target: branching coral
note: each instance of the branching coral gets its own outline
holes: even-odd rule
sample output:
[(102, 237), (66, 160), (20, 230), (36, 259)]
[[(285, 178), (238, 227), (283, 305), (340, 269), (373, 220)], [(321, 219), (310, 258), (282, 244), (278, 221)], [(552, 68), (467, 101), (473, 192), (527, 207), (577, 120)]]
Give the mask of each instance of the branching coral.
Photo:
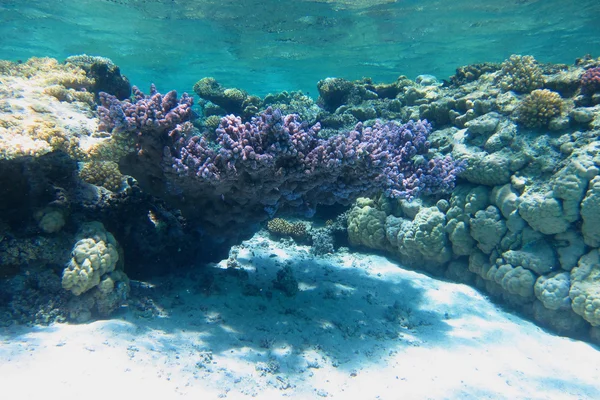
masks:
[(559, 94), (546, 89), (536, 90), (524, 98), (517, 108), (516, 112), (518, 121), (527, 127), (532, 128), (539, 128), (547, 126), (551, 119), (560, 115), (564, 104), (563, 100)]
[(271, 233), (277, 236), (290, 236), (297, 239), (302, 239), (306, 238), (307, 233), (307, 229), (305, 224), (300, 222), (292, 223), (280, 218), (275, 218), (267, 222), (267, 230)]
[(531, 56), (511, 55), (509, 59), (504, 61), (501, 66), (501, 70), (498, 77), (498, 82), (502, 90), (506, 91), (510, 90), (521, 93), (528, 93), (536, 89), (543, 87), (544, 81), (541, 70), (538, 65), (536, 60)]
[(349, 203), (357, 197), (384, 191), (390, 196), (410, 198), (429, 193), (436, 194), (450, 191), (461, 168), (450, 157), (440, 158), (430, 157), (427, 137), (432, 127), (425, 121), (411, 121), (405, 124), (390, 122), (367, 127), (359, 124), (351, 131), (324, 138), (319, 137), (320, 125), (308, 126), (294, 114), (286, 115), (270, 108), (245, 124), (240, 117), (232, 115), (222, 118), (214, 134), (200, 135), (191, 128), (191, 100), (186, 94), (178, 100), (174, 91), (162, 96), (154, 91), (147, 97), (135, 88), (136, 102), (119, 101), (112, 96), (101, 94), (102, 105), (99, 109), (103, 129), (114, 134), (128, 134), (137, 141), (137, 160), (130, 160), (129, 167), (135, 171), (123, 170), (138, 179), (150, 191), (161, 196), (186, 196), (186, 203), (195, 206), (184, 210), (188, 215), (203, 209), (202, 217), (220, 229), (234, 222), (264, 219), (283, 207), (310, 215), (318, 204)]
[(118, 164), (111, 161), (92, 161), (84, 163), (79, 172), (80, 178), (86, 182), (97, 186), (101, 186), (111, 191), (116, 192), (122, 188), (124, 179), (118, 168)]
[(332, 137), (326, 140), (317, 137), (320, 126), (307, 127), (293, 115), (284, 116), (277, 110), (268, 110), (245, 125), (239, 117), (229, 116), (222, 119), (221, 125), (216, 131), (217, 150), (213, 149), (208, 141), (198, 135), (188, 140), (178, 140), (172, 152), (172, 168), (180, 177), (189, 176), (216, 186), (224, 185), (229, 186), (241, 176), (241, 171), (245, 171), (271, 195), (276, 186), (280, 194), (278, 198), (293, 200), (304, 194), (296, 189), (305, 188), (310, 190), (326, 204), (355, 197), (354, 193), (373, 193), (377, 190), (385, 190), (393, 197), (415, 197), (422, 193), (437, 193), (447, 191), (453, 187), (454, 178), (459, 169), (449, 158), (427, 160), (424, 156), (428, 154), (429, 144), (427, 136), (431, 128), (426, 121), (411, 122), (401, 125), (395, 123), (377, 124), (371, 128), (358, 124), (354, 131)]

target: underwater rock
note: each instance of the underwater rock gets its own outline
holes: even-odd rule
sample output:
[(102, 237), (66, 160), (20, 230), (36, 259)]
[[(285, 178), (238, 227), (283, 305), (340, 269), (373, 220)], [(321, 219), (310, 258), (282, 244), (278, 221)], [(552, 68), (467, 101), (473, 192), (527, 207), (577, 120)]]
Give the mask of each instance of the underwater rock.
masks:
[(290, 266), (286, 266), (277, 272), (277, 276), (273, 283), (273, 287), (283, 292), (286, 296), (291, 297), (295, 296), (299, 290), (298, 282), (294, 276), (293, 270)]

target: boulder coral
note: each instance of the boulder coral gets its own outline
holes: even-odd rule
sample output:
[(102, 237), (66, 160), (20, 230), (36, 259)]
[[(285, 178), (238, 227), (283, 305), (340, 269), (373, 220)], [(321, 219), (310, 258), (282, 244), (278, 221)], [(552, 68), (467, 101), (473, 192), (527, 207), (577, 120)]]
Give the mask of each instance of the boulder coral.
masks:
[(572, 305), (573, 311), (581, 316), (594, 327), (600, 326), (600, 285), (597, 284), (600, 279), (600, 253), (598, 249), (594, 249), (579, 259), (578, 266), (571, 271), (571, 285), (569, 295), (572, 301)]
[(543, 304), (545, 308), (552, 310), (567, 309), (571, 309), (571, 299), (569, 295), (570, 287), (570, 274), (567, 272), (554, 272), (548, 275), (540, 276), (536, 281), (534, 288), (535, 295)]
[(450, 260), (451, 256), (451, 246), (445, 229), (446, 225), (446, 216), (436, 207), (422, 207), (412, 220), (387, 218), (386, 223), (386, 231), (391, 245), (395, 247), (402, 260), (411, 266), (420, 263), (432, 263), (440, 265)]
[(470, 231), (471, 237), (477, 241), (477, 246), (482, 252), (489, 254), (499, 245), (501, 240), (507, 231), (506, 224), (499, 211), (495, 206), (490, 206), (485, 210), (477, 211), (474, 217), (470, 219)]
[(584, 241), (587, 245), (594, 247), (600, 247), (600, 176), (595, 176), (589, 184), (589, 188), (581, 204), (581, 216), (583, 220), (582, 230)]
[(594, 158), (588, 151), (594, 149), (594, 145), (583, 146), (580, 151), (574, 153), (563, 163), (564, 167), (559, 170), (547, 181), (542, 181), (527, 188), (520, 198), (519, 213), (532, 228), (544, 234), (552, 235), (564, 232), (576, 221), (580, 218), (582, 203), (589, 182), (599, 171), (595, 163)]
[(103, 225), (98, 222), (91, 222), (83, 225), (77, 235), (78, 240), (72, 251), (72, 257), (63, 272), (62, 283), (63, 288), (70, 291), (77, 296), (99, 285), (103, 276), (115, 270), (119, 256), (117, 248), (118, 244), (112, 234), (106, 231)]
[(350, 212), (348, 216), (348, 235), (350, 243), (354, 245), (363, 245), (370, 248), (381, 249), (385, 249), (387, 244), (386, 237), (386, 212), (377, 209), (374, 201), (366, 198), (359, 198)]

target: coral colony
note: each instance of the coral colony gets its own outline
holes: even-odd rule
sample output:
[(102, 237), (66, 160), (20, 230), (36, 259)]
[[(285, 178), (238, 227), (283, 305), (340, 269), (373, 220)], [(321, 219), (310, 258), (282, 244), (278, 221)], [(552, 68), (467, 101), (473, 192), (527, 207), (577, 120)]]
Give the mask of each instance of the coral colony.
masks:
[(358, 123), (353, 130), (325, 138), (319, 137), (320, 123), (309, 127), (294, 114), (284, 115), (277, 109), (268, 108), (261, 114), (244, 123), (240, 117), (230, 115), (223, 117), (216, 131), (195, 135), (183, 124), (191, 119), (191, 98), (185, 94), (178, 100), (173, 90), (162, 97), (153, 87), (149, 97), (134, 88), (135, 102), (123, 101), (105, 93), (100, 94), (102, 105), (98, 110), (105, 130), (134, 133), (143, 151), (149, 140), (156, 145), (163, 142), (162, 160), (156, 159), (150, 162), (162, 163), (165, 179), (170, 180), (185, 193), (206, 196), (217, 194), (234, 200), (237, 204), (250, 206), (259, 203), (266, 207), (300, 207), (313, 208), (318, 204), (349, 203), (359, 197), (383, 191), (390, 196), (411, 199), (423, 194), (447, 193), (453, 188), (456, 176), (462, 168), (449, 157), (428, 159), (430, 124), (425, 121), (410, 121), (404, 125), (395, 122), (377, 123), (371, 128)]

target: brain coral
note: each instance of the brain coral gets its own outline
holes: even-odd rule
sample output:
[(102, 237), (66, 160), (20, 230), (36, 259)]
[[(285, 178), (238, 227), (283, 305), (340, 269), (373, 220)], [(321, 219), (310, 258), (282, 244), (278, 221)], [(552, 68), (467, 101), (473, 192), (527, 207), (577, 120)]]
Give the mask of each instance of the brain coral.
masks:
[(113, 235), (106, 231), (103, 225), (99, 222), (90, 222), (83, 225), (77, 235), (78, 241), (75, 245), (72, 251), (72, 258), (63, 272), (62, 283), (63, 288), (70, 291), (77, 296), (95, 287), (100, 284), (101, 278), (104, 274), (111, 272), (115, 269), (119, 257), (117, 249), (118, 245)]

